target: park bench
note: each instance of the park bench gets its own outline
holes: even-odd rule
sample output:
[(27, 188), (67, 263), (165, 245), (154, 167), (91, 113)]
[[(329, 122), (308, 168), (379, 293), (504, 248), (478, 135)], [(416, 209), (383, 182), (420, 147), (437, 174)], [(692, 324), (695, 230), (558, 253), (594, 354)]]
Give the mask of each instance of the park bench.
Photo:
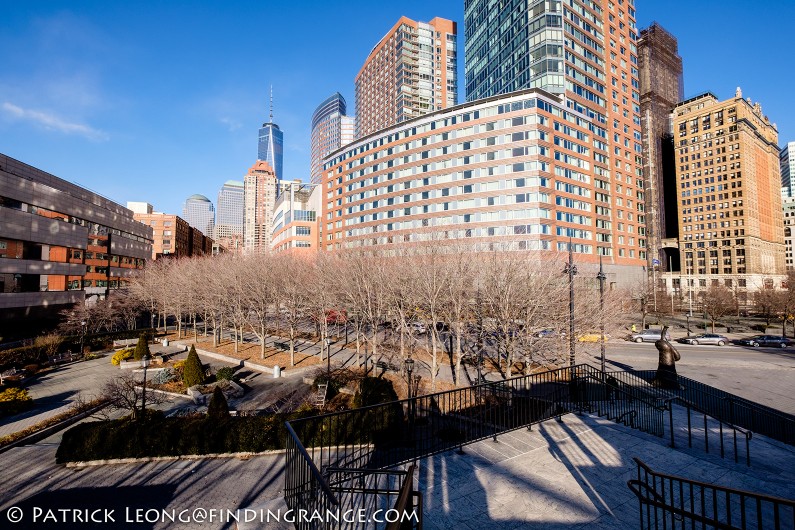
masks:
[(15, 368), (14, 368), (1, 372), (0, 373), (0, 384), (4, 384), (4, 379), (11, 378), (17, 378), (21, 373), (20, 371)]
[(49, 364), (56, 364), (65, 362), (69, 362), (73, 361), (78, 358), (78, 354), (68, 351), (68, 352), (57, 354), (52, 355), (48, 357)]
[(384, 361), (377, 361), (375, 364), (376, 367), (384, 372), (387, 371), (399, 371), (399, 367), (396, 366), (391, 364)]
[(283, 351), (287, 351), (290, 349), (289, 344), (288, 342), (280, 341), (274, 341), (274, 347), (278, 349)]

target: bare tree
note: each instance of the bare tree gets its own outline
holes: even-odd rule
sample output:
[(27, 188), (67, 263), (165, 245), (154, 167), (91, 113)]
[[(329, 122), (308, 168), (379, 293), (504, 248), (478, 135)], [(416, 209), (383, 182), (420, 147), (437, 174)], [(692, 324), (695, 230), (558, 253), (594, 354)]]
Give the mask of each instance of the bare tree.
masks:
[(263, 254), (255, 257), (250, 255), (237, 263), (243, 267), (242, 273), (246, 284), (245, 295), (249, 309), (251, 329), (259, 340), (261, 348), (260, 355), (264, 359), (266, 348), (265, 344), (268, 333), (268, 318), (274, 308), (277, 297), (275, 291), (279, 288), (278, 277), (276, 273), (274, 256), (270, 254)]
[(766, 326), (770, 326), (770, 321), (777, 316), (781, 312), (784, 301), (783, 292), (772, 289), (761, 289), (754, 294), (754, 300), (757, 311), (760, 316), (765, 319)]
[(281, 320), (285, 323), (289, 345), (290, 365), (295, 367), (295, 355), (296, 339), (299, 332), (299, 326), (308, 313), (310, 289), (308, 285), (310, 278), (308, 271), (310, 260), (304, 255), (293, 253), (283, 253), (275, 256), (274, 267), (279, 273), (275, 281), (276, 289), (274, 294)]
[[(141, 416), (143, 401), (143, 395), (142, 382), (138, 381), (133, 373), (126, 373), (108, 380), (104, 385), (100, 397), (109, 401), (111, 409), (114, 410), (129, 412), (132, 420), (138, 420)], [(157, 405), (164, 402), (164, 395), (150, 390), (146, 394), (146, 404), (153, 405)]]

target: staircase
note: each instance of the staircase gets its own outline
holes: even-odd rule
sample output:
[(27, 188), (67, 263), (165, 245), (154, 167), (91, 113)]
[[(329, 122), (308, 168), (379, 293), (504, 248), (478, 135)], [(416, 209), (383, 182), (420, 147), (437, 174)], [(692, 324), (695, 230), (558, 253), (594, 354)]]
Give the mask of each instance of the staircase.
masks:
[(324, 408), (326, 401), (328, 386), (327, 382), (318, 384), (318, 389), (317, 393), (315, 397), (315, 406), (320, 409)]

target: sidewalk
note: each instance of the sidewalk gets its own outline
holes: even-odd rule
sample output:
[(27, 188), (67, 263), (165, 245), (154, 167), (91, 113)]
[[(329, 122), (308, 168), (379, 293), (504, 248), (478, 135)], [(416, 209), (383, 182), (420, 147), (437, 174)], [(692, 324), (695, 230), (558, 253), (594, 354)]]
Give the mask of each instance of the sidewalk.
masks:
[(49, 371), (29, 379), (25, 385), (34, 401), (34, 408), (23, 413), (0, 420), (0, 436), (6, 436), (18, 432), (66, 411), (79, 399), (90, 401), (99, 394), (105, 381), (118, 373), (119, 368), (110, 364), (110, 356), (104, 355), (96, 359), (60, 365)]

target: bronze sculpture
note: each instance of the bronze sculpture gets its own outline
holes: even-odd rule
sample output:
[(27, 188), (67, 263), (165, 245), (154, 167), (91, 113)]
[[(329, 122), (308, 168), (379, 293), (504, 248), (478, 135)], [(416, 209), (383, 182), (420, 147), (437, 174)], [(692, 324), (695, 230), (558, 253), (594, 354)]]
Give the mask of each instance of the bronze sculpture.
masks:
[(660, 339), (654, 343), (659, 352), (658, 369), (655, 377), (652, 383), (653, 386), (665, 389), (679, 389), (678, 381), (675, 362), (682, 358), (676, 349), (666, 338), (669, 326), (665, 325), (662, 330)]

